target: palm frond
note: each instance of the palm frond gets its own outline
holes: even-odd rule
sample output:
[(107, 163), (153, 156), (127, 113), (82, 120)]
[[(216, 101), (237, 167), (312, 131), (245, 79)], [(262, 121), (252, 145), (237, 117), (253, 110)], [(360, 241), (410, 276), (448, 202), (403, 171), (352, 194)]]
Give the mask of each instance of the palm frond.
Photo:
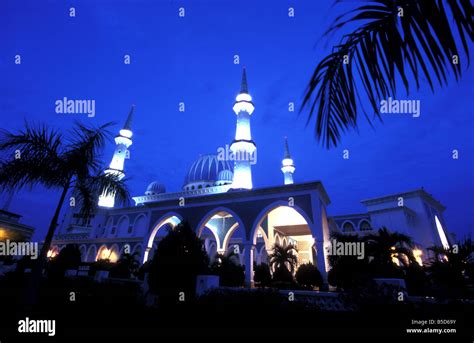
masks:
[[(397, 91), (397, 79), (401, 79), (406, 93), (410, 91), (410, 77), (414, 79), (416, 88), (420, 88), (420, 78), (424, 76), (432, 90), (434, 90), (434, 78), (441, 87), (447, 84), (449, 73), (453, 74), (456, 80), (460, 78), (462, 72), (460, 55), (454, 32), (459, 36), (469, 64), (469, 55), (468, 40), (472, 41), (474, 36), (472, 16), (473, 8), (470, 1), (457, 0), (448, 0), (449, 15), (442, 1), (404, 0), (373, 0), (336, 18), (331, 26), (326, 32), (326, 36), (353, 25), (359, 25), (351, 33), (344, 35), (339, 44), (335, 46), (332, 52), (317, 65), (308, 85), (300, 111), (309, 106), (307, 126), (316, 114), (315, 137), (328, 148), (338, 145), (343, 132), (357, 128), (358, 114), (361, 110), (370, 125), (374, 119), (382, 120), (379, 109), (380, 100), (395, 96)], [(452, 63), (453, 56), (459, 56), (459, 64)], [(373, 115), (371, 116), (365, 108), (367, 102)], [(398, 15), (399, 8), (403, 9), (403, 16)], [(355, 80), (356, 74), (356, 70), (359, 81)]]
[(129, 205), (130, 195), (126, 184), (126, 179), (122, 179), (118, 176), (113, 174), (98, 173), (100, 174), (84, 177), (79, 177), (74, 180), (72, 187), (72, 193), (75, 198), (75, 202), (81, 206), (80, 214), (82, 218), (87, 219), (96, 212), (99, 198), (100, 195), (108, 196), (113, 195), (117, 204), (122, 205)]

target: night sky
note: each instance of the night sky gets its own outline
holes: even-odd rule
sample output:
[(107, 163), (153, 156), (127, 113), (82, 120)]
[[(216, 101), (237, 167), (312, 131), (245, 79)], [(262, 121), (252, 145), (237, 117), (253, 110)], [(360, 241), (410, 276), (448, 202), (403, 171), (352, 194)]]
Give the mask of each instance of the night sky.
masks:
[[(314, 67), (331, 49), (320, 36), (342, 9), (332, 7), (332, 1), (123, 1), (115, 0), (45, 1), (1, 0), (0, 5), (0, 88), (0, 125), (11, 131), (22, 128), (24, 121), (43, 122), (62, 130), (70, 129), (75, 120), (97, 125), (115, 120), (114, 132), (122, 126), (132, 103), (136, 104), (130, 160), (126, 160), (126, 171), (132, 195), (142, 195), (150, 182), (157, 180), (165, 184), (168, 191), (180, 191), (187, 170), (200, 154), (213, 153), (233, 140), (236, 119), (232, 106), (240, 85), (242, 65), (246, 65), (250, 92), (256, 108), (251, 120), (253, 138), (258, 148), (258, 163), (253, 168), (254, 187), (261, 187), (284, 184), (280, 169), (283, 152), (283, 136), (288, 136), (291, 152), (296, 163), (295, 182), (322, 180), (332, 202), (328, 209), (330, 215), (363, 212), (362, 199), (423, 188), (448, 208), (444, 213), (448, 229), (460, 238), (473, 231), (474, 151), (472, 107), (474, 72), (464, 66), (463, 79), (433, 93), (423, 84), (423, 90), (410, 93), (409, 99), (421, 100), (421, 115), (418, 119), (407, 115), (387, 115), (373, 129), (362, 120), (358, 131), (345, 134), (339, 147), (328, 150), (316, 142), (311, 125), (306, 128), (307, 111), (288, 112), (288, 103), (293, 101), (298, 109)], [(37, 188), (17, 193), (9, 210), (23, 215), (23, 222), (38, 228), (34, 238), (43, 239), (60, 193)], [(55, 101), (63, 98), (96, 100), (96, 116), (90, 119), (84, 114), (55, 114)], [(104, 164), (110, 162), (114, 147), (111, 141), (104, 153)], [(295, 18), (288, 17), (288, 7), (295, 7)], [(452, 149), (459, 150), (459, 160), (452, 160)], [(131, 65), (123, 64), (126, 53), (131, 56)], [(185, 18), (178, 17), (179, 7), (185, 8)], [(343, 159), (343, 149), (349, 149), (350, 159)], [(76, 18), (69, 17), (71, 5), (76, 11)], [(21, 55), (21, 65), (15, 65), (15, 55)], [(240, 55), (240, 65), (234, 64), (234, 55)], [(185, 112), (179, 112), (179, 102), (185, 103)], [(408, 98), (402, 91), (399, 98)]]

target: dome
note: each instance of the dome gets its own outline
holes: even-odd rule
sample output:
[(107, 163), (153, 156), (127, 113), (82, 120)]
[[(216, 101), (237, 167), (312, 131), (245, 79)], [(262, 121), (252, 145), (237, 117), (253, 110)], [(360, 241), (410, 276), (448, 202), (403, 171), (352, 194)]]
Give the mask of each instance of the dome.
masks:
[(214, 186), (219, 179), (219, 174), (223, 171), (227, 171), (231, 173), (233, 169), (231, 163), (226, 160), (219, 160), (216, 155), (201, 155), (192, 165), (185, 178), (183, 189), (186, 190), (191, 190)]
[(222, 185), (231, 184), (233, 180), (233, 172), (230, 170), (226, 169), (219, 172), (217, 180), (216, 185)]
[(146, 190), (145, 195), (154, 195), (164, 193), (166, 192), (165, 187), (164, 185), (156, 181), (150, 183)]

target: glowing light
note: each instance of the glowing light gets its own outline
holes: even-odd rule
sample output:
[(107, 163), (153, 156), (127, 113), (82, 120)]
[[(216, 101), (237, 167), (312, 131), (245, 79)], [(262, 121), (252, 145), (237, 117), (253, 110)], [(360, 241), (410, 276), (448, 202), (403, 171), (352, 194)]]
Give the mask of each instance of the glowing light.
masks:
[(252, 101), (252, 97), (248, 94), (244, 93), (240, 93), (242, 94), (237, 95), (236, 100), (237, 102), (244, 101), (250, 102)]
[[(396, 253), (392, 253), (391, 256), (392, 262), (398, 266), (400, 266), (400, 262), (398, 258), (398, 254)], [(395, 251), (396, 249), (395, 247), (391, 247), (390, 249), (391, 251)]]
[(234, 112), (237, 114), (238, 114), (242, 111), (249, 113), (251, 115), (253, 112), (255, 108), (253, 104), (251, 102), (243, 101), (239, 101), (241, 102), (236, 102), (233, 107)]
[(111, 195), (103, 195), (99, 196), (98, 206), (103, 207), (109, 208), (113, 208), (114, 207), (115, 199), (114, 195), (110, 194)]
[(56, 257), (58, 254), (57, 250), (55, 249), (52, 249), (48, 250), (47, 254), (47, 258), (51, 259), (52, 258)]
[(450, 247), (450, 246), (443, 228), (437, 216), (435, 214), (435, 221), (439, 236), (444, 249), (449, 249)]
[(120, 135), (127, 138), (131, 138), (133, 134), (130, 130), (124, 129), (123, 129), (119, 131)]
[(0, 239), (6, 239), (8, 236), (5, 230), (1, 229), (0, 230)]
[(423, 265), (423, 261), (421, 257), (423, 254), (422, 250), (418, 249), (413, 249), (412, 253), (413, 253), (414, 256), (417, 263), (421, 266)]

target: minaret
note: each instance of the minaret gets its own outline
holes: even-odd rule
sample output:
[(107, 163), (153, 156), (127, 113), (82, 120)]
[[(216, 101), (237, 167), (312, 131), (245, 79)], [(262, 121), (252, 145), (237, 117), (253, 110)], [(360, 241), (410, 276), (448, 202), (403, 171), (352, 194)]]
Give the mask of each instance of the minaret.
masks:
[[(129, 153), (128, 149), (132, 144), (131, 138), (133, 134), (131, 130), (131, 124), (133, 115), (135, 108), (133, 104), (129, 113), (123, 129), (121, 129), (115, 139), (116, 146), (113, 157), (108, 169), (105, 170), (104, 173), (109, 174), (115, 174), (120, 180), (125, 176), (124, 171), (124, 165), (125, 159), (129, 158)], [(110, 208), (114, 207), (115, 199), (115, 194), (110, 194), (106, 195), (105, 190), (99, 198), (98, 206)]]
[(234, 111), (237, 116), (237, 120), (235, 138), (230, 147), (235, 160), (233, 178), (232, 188), (237, 189), (252, 189), (252, 183), (251, 164), (255, 163), (256, 151), (256, 146), (251, 137), (250, 122), (250, 117), (254, 110), (254, 106), (252, 102), (252, 98), (248, 93), (248, 87), (245, 66), (243, 70), (240, 94), (237, 95), (233, 108)]
[(284, 175), (284, 183), (285, 185), (294, 183), (293, 176), (295, 169), (294, 163), (292, 158), (291, 157), (289, 150), (287, 137), (285, 137), (285, 152), (284, 157), (282, 161), (282, 167), (281, 169)]

